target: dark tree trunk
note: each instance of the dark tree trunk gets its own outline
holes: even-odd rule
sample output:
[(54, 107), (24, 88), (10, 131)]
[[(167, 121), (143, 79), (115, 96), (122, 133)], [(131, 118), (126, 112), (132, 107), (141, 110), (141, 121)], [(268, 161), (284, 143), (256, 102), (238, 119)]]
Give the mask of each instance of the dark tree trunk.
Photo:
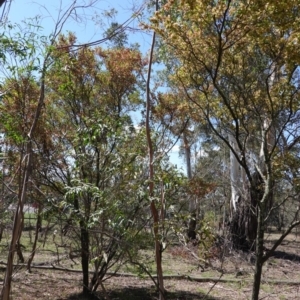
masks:
[(16, 250), (18, 257), (20, 263), (24, 263), (24, 257), (22, 251), (20, 242), (17, 242), (16, 246)]
[(24, 263), (24, 258), (21, 247), (21, 242), (20, 242), (22, 231), (24, 227), (24, 214), (22, 211), (22, 215), (21, 226), (18, 238), (16, 244), (16, 252), (18, 256), (19, 261), (20, 263)]
[(196, 238), (196, 213), (190, 213), (189, 223), (188, 226), (188, 230), (187, 235), (190, 240), (195, 240)]
[(257, 208), (257, 225), (256, 248), (256, 261), (254, 274), (254, 278), (252, 290), (252, 300), (259, 300), (259, 295), (261, 280), (263, 264), (266, 259), (264, 257), (264, 235), (266, 223), (265, 219), (267, 214), (269, 210), (272, 206), (273, 198), (273, 191), (274, 181), (270, 177), (270, 166), (268, 166), (266, 180), (264, 185), (261, 180), (259, 185), (256, 185), (256, 189), (254, 191), (258, 197), (261, 197), (258, 203)]
[(80, 222), (81, 232), (81, 261), (83, 277), (83, 294), (86, 295), (90, 294), (89, 285), (89, 233), (85, 226), (84, 222), (82, 221)]
[(239, 204), (237, 209), (234, 213), (230, 225), (230, 231), (232, 244), (234, 249), (246, 251), (254, 251), (256, 246), (257, 231), (258, 225), (258, 218), (257, 209), (258, 202), (262, 199), (263, 195), (263, 191), (261, 178), (256, 174), (253, 176), (253, 180), (248, 199), (246, 199)]
[(42, 225), (41, 209), (41, 205), (39, 204), (38, 212), (37, 217), (35, 232), (35, 237), (31, 253), (28, 260), (27, 265), (27, 269), (30, 274), (31, 272), (31, 264), (34, 258), (36, 250), (36, 248), (38, 240), (39, 233), (41, 229)]
[[(81, 253), (81, 261), (83, 280), (82, 282), (83, 286), (83, 290), (82, 290), (84, 295), (88, 295), (90, 294), (89, 283), (89, 233), (87, 228), (86, 227), (86, 222), (82, 217), (79, 223), (80, 225), (80, 233)], [(77, 197), (75, 197), (74, 202), (74, 206), (75, 210), (79, 211), (79, 201)]]
[(259, 293), (260, 289), (261, 279), (263, 264), (264, 238), (264, 225), (265, 205), (263, 202), (258, 209), (258, 223), (257, 230), (256, 251), (256, 261), (255, 265), (254, 278), (252, 290), (252, 300), (258, 300), (259, 298)]
[(89, 290), (93, 293), (97, 291), (99, 284), (102, 286), (102, 281), (108, 269), (109, 264), (111, 261), (115, 256), (117, 251), (118, 245), (115, 241), (111, 241), (107, 247), (105, 251), (109, 253), (106, 260), (103, 259), (103, 256), (100, 261), (96, 262), (96, 269), (91, 280)]
[(0, 243), (2, 240), (4, 228), (2, 227), (0, 227)]
[(230, 225), (230, 235), (233, 248), (237, 250), (249, 251), (251, 248), (251, 241), (250, 241), (248, 236), (249, 232), (249, 227), (253, 228), (256, 224), (251, 224), (252, 220), (251, 215), (251, 211), (249, 207), (250, 206), (245, 203), (239, 205), (237, 209), (233, 214), (232, 219)]

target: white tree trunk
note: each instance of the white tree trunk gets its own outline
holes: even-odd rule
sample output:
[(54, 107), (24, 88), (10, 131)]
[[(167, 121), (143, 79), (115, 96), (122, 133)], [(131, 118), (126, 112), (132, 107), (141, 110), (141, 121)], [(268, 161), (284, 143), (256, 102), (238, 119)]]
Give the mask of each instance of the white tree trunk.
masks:
[(238, 210), (237, 209), (238, 202), (240, 201), (241, 195), (240, 188), (241, 190), (241, 172), (239, 164), (237, 159), (233, 152), (238, 153), (238, 148), (236, 140), (232, 134), (229, 134), (229, 141), (231, 146), (234, 151), (230, 150), (230, 173), (231, 193), (231, 201), (234, 211)]
[[(188, 180), (191, 180), (192, 178), (192, 172), (191, 153), (191, 147), (188, 140), (186, 132), (183, 132), (183, 141), (185, 153), (186, 166), (187, 172), (187, 176)], [(196, 209), (196, 202), (194, 198), (195, 197), (191, 197), (189, 203), (189, 212), (191, 213), (195, 213)]]
[(265, 162), (266, 158), (265, 155), (271, 151), (274, 146), (276, 142), (276, 134), (274, 126), (268, 118), (266, 117), (263, 122), (262, 126), (261, 137), (261, 145), (258, 162), (258, 166), (260, 169), (261, 173), (265, 173), (266, 169)]

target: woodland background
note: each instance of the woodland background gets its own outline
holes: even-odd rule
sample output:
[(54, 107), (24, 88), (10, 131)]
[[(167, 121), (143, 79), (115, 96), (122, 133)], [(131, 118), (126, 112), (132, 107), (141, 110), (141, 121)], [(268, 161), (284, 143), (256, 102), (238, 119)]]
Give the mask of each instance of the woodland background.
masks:
[[(56, 16), (41, 4), (41, 15), (15, 23), (10, 21), (11, 10), (18, 9), (18, 2), (0, 1), (2, 11), (0, 43), (1, 76), (0, 95), (0, 161), (1, 165), (0, 232), (4, 271), (1, 299), (10, 299), (15, 279), (21, 269), (31, 273), (37, 266), (68, 272), (73, 268), (81, 273), (80, 284), (83, 298), (101, 297), (110, 298), (113, 291), (107, 291), (105, 284), (111, 276), (148, 276), (154, 284), (155, 295), (162, 299), (174, 297), (165, 286), (170, 255), (185, 257), (200, 273), (208, 270), (220, 272), (207, 280), (195, 275), (192, 280), (213, 282), (211, 288), (200, 297), (208, 297), (229, 268), (237, 277), (247, 275), (252, 289), (246, 296), (258, 300), (263, 278), (271, 280), (264, 271), (273, 259), (289, 259), (297, 271), (297, 249), (281, 248), (286, 243), (297, 242), (297, 228), (300, 223), (299, 207), (299, 71), (300, 7), (298, 0), (284, 1), (234, 0), (206, 1), (170, 0), (127, 3), (131, 10), (129, 18), (119, 23), (117, 10), (110, 7), (99, 12), (102, 1), (94, 1), (57, 2)], [(74, 25), (93, 22), (102, 38), (87, 42), (78, 40), (75, 25), (68, 29), (70, 19)], [(179, 148), (184, 167), (179, 169), (169, 155), (174, 147)], [(194, 274), (183, 270), (187, 267), (177, 262), (180, 267), (171, 277), (178, 280)], [(50, 34), (43, 27), (43, 21), (50, 16), (53, 23)], [(144, 35), (149, 48), (131, 40)], [(194, 299), (192, 295), (184, 294), (185, 299)], [(49, 258), (41, 248), (51, 253)], [(247, 263), (241, 268), (241, 258)], [(298, 284), (294, 281), (283, 284)]]

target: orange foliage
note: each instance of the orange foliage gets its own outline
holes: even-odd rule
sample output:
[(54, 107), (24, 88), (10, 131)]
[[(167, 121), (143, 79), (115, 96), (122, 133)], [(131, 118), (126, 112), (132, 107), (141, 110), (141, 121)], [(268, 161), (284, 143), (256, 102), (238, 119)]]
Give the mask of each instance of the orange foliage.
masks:
[(189, 187), (188, 193), (192, 195), (196, 195), (197, 197), (202, 198), (209, 193), (213, 191), (216, 187), (216, 185), (212, 183), (208, 183), (206, 182), (202, 179), (198, 177), (193, 177), (195, 178), (190, 179), (188, 183)]

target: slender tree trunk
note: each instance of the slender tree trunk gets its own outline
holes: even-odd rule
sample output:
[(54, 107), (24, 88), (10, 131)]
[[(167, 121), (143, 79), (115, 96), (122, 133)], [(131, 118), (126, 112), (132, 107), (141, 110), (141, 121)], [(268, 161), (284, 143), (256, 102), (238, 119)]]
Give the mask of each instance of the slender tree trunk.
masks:
[(254, 278), (252, 290), (252, 300), (257, 300), (259, 299), (259, 295), (261, 280), (263, 264), (263, 260), (264, 240), (264, 203), (261, 203), (257, 209), (258, 213), (257, 220), (258, 218), (257, 227), (256, 248), (256, 261), (255, 265)]
[(24, 263), (24, 258), (21, 247), (21, 241), (20, 243), (22, 233), (24, 226), (24, 212), (22, 212), (23, 216), (22, 217), (21, 224), (20, 229), (21, 227), (20, 233), (18, 239), (16, 243), (16, 252), (20, 263)]
[[(272, 130), (273, 126), (266, 118), (262, 126), (262, 138), (260, 154), (260, 158), (259, 165), (255, 168), (257, 168), (257, 172), (261, 180), (261, 184), (256, 186), (258, 197), (257, 202), (257, 224), (256, 249), (256, 260), (252, 293), (252, 300), (259, 300), (259, 294), (261, 281), (262, 271), (264, 260), (264, 243), (265, 221), (265, 217), (269, 209), (272, 202), (273, 192), (273, 187), (272, 170), (270, 162), (270, 152), (274, 145), (274, 138)], [(263, 195), (259, 197), (261, 193), (260, 190), (264, 185), (264, 190)]]
[(9, 300), (9, 297), (11, 288), (11, 284), (13, 269), (13, 264), (14, 256), (16, 249), (16, 245), (21, 235), (23, 228), (23, 222), (24, 218), (23, 209), (26, 199), (27, 189), (29, 179), (31, 174), (32, 164), (31, 165), (32, 157), (32, 139), (38, 123), (44, 103), (45, 93), (45, 76), (47, 65), (46, 63), (50, 54), (50, 51), (46, 56), (43, 65), (41, 72), (42, 72), (42, 76), (40, 82), (40, 92), (38, 101), (33, 120), (29, 131), (27, 135), (26, 146), (26, 153), (23, 176), (22, 186), (20, 190), (19, 198), (15, 215), (11, 240), (7, 262), (7, 267), (3, 284), (1, 295), (1, 300)]
[[(48, 60), (51, 53), (51, 49), (46, 53), (41, 70), (40, 87), (40, 92), (32, 123), (29, 131), (26, 137), (26, 156), (24, 160), (24, 169), (22, 179), (22, 185), (20, 189), (16, 211), (15, 213), (13, 227), (7, 262), (7, 266), (1, 293), (1, 300), (9, 300), (13, 269), (13, 262), (16, 249), (16, 244), (20, 238), (23, 228), (23, 219), (24, 221), (23, 208), (26, 198), (28, 183), (31, 175), (32, 147), (32, 142), (34, 134), (36, 130), (37, 124), (40, 118), (43, 106), (44, 106), (45, 92), (45, 78), (48, 65)], [(65, 13), (58, 13), (63, 16), (57, 20), (50, 45), (53, 45), (57, 37), (61, 32), (63, 26), (70, 15), (76, 9), (75, 1), (66, 9)], [(7, 1), (0, 0), (0, 7)]]
[[(84, 295), (89, 295), (91, 291), (90, 292), (89, 285), (89, 233), (87, 227), (86, 229), (86, 224), (85, 220), (81, 219), (79, 223), (80, 225), (80, 235), (81, 253), (81, 257), (82, 277), (82, 281), (83, 287), (82, 291)], [(79, 201), (76, 195), (74, 201), (74, 206), (75, 210), (79, 211)]]
[[(197, 225), (196, 216), (196, 205), (195, 200), (193, 196), (191, 196), (189, 203), (189, 215), (190, 213), (189, 219), (188, 230), (187, 235), (189, 239), (194, 240), (196, 239), (196, 223)], [(183, 133), (183, 142), (185, 151), (185, 155), (187, 172), (187, 176), (190, 181), (192, 178), (191, 154), (191, 147), (188, 141), (187, 136), (185, 130)]]
[(25, 259), (24, 261), (24, 258), (21, 247), (20, 238), (20, 236), (16, 244), (16, 250), (19, 262), (22, 263), (24, 263)]
[(17, 244), (23, 229), (22, 227), (24, 215), (23, 212), (23, 208), (26, 198), (27, 186), (31, 171), (31, 157), (32, 153), (31, 148), (31, 141), (27, 141), (25, 165), (21, 193), (19, 196), (19, 199), (16, 210), (14, 218), (13, 228), (11, 240), (9, 250), (7, 262), (7, 266), (2, 290), (1, 295), (1, 300), (9, 300), (13, 270), (14, 255), (17, 250)]
[(191, 159), (191, 148), (189, 143), (188, 140), (186, 132), (184, 130), (183, 135), (183, 141), (185, 152), (186, 165), (187, 171), (187, 176), (189, 180), (192, 178), (192, 174)]
[(270, 170), (270, 166), (267, 166), (267, 174), (264, 179), (265, 189), (264, 194), (258, 202), (257, 207), (257, 230), (255, 247), (256, 255), (256, 261), (255, 265), (254, 278), (252, 290), (252, 300), (259, 300), (259, 295), (261, 280), (263, 264), (265, 262), (264, 253), (264, 242), (265, 222), (265, 218), (267, 211), (268, 206), (270, 199), (272, 196), (271, 187), (272, 189), (272, 182), (270, 174), (271, 174)]
[(36, 252), (36, 248), (39, 234), (42, 224), (41, 209), (41, 204), (39, 204), (38, 208), (37, 221), (36, 220), (35, 236), (34, 241), (31, 253), (28, 259), (27, 265), (27, 269), (30, 274), (31, 272), (31, 264), (34, 258)]
[[(155, 204), (154, 200), (151, 199), (154, 194), (154, 154), (152, 141), (151, 136), (150, 113), (151, 109), (150, 88), (151, 71), (152, 67), (153, 56), (154, 48), (156, 37), (155, 32), (153, 32), (152, 42), (149, 57), (149, 61), (147, 78), (146, 87), (146, 134), (148, 147), (149, 167), (149, 197), (151, 200), (150, 207), (153, 219), (153, 227), (155, 242), (155, 254), (157, 274), (158, 282), (159, 296), (159, 300), (165, 300), (164, 293), (165, 293), (164, 288), (163, 274), (162, 265), (162, 247), (161, 243), (159, 239), (159, 215), (158, 210)], [(158, 9), (158, 0), (156, 0), (156, 12)]]
[(0, 227), (0, 243), (2, 240), (4, 229), (5, 228), (3, 224), (1, 224)]
[(91, 291), (90, 292), (89, 285), (89, 233), (85, 226), (84, 222), (80, 221), (81, 233), (80, 237), (81, 241), (81, 261), (83, 277), (83, 294), (85, 295), (89, 295)]

